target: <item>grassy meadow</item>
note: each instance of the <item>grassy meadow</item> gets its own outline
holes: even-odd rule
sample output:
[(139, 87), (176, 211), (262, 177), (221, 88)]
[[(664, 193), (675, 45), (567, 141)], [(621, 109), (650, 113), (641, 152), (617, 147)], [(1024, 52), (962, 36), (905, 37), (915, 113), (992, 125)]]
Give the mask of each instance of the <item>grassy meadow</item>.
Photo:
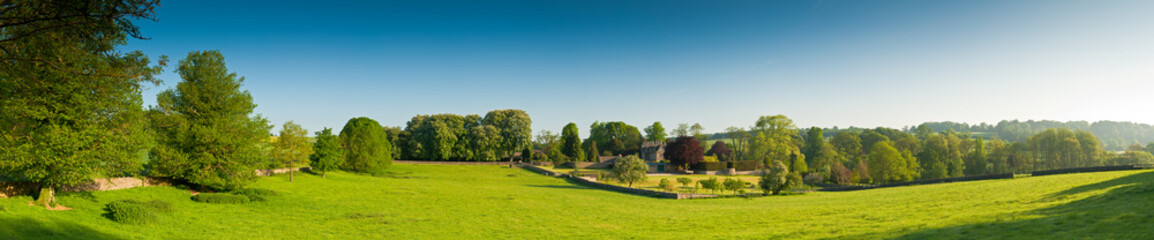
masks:
[[(650, 198), (594, 189), (504, 166), (459, 166), (394, 164), (387, 176), (376, 177), (336, 172), (325, 178), (301, 173), (291, 184), (285, 175), (261, 178), (253, 187), (274, 190), (282, 194), (267, 201), (236, 205), (191, 202), (189, 191), (171, 187), (149, 187), (90, 193), (73, 193), (60, 196), (59, 201), (73, 210), (55, 211), (29, 206), (30, 196), (0, 199), (0, 239), (448, 239), (889, 239), (1137, 239), (1154, 235), (1154, 171), (1129, 171), (1075, 174), (890, 188), (850, 192), (813, 192), (801, 195), (747, 198), (676, 200)], [(118, 199), (161, 200), (172, 203), (177, 211), (161, 215), (161, 222), (153, 225), (125, 225), (102, 217), (104, 204)]]

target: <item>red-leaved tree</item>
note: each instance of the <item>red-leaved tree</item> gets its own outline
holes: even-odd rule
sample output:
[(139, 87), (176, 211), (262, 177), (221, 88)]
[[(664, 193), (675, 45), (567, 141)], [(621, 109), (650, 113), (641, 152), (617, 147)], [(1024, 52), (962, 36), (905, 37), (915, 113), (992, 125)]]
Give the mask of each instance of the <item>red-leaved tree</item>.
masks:
[(710, 150), (705, 153), (705, 155), (715, 156), (721, 161), (729, 161), (731, 151), (726, 145), (724, 141), (716, 141), (713, 145)]
[(683, 137), (678, 137), (672, 142), (667, 145), (664, 154), (664, 158), (669, 160), (671, 165), (681, 167), (688, 170), (688, 166), (695, 164), (703, 160), (704, 152), (697, 139), (691, 136), (681, 136)]

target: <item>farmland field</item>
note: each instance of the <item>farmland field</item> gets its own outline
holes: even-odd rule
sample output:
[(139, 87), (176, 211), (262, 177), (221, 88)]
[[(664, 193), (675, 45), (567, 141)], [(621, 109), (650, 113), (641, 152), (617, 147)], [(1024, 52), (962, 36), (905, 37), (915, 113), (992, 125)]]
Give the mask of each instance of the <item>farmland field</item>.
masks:
[[(0, 239), (385, 239), (739, 239), (911, 238), (980, 239), (1132, 239), (1154, 236), (1154, 171), (1128, 171), (1074, 174), (890, 188), (850, 192), (813, 192), (801, 195), (748, 198), (677, 200), (650, 198), (594, 189), (504, 166), (395, 165), (390, 169), (391, 175), (375, 177), (345, 173), (329, 173), (327, 179), (302, 173), (291, 184), (285, 176), (263, 177), (253, 187), (271, 189), (282, 194), (266, 202), (232, 205), (199, 203), (189, 200), (189, 191), (171, 187), (148, 187), (102, 192), (65, 194), (58, 200), (73, 210), (55, 211), (29, 206), (30, 196), (0, 199)], [(161, 222), (154, 225), (124, 225), (102, 217), (104, 204), (118, 199), (161, 200), (172, 203), (177, 211), (161, 215)]]

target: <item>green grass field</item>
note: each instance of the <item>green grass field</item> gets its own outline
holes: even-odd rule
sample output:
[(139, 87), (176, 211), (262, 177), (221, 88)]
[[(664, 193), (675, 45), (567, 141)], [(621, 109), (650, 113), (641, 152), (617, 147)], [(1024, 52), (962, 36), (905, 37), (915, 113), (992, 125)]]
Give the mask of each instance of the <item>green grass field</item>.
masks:
[[(522, 170), (499, 166), (456, 166), (395, 164), (389, 177), (374, 177), (344, 173), (330, 173), (327, 180), (314, 175), (298, 175), (296, 182), (289, 183), (286, 176), (264, 177), (252, 187), (272, 189), (283, 194), (264, 202), (236, 205), (220, 205), (192, 202), (187, 191), (171, 187), (150, 187), (60, 196), (59, 201), (74, 210), (51, 211), (27, 205), (31, 197), (0, 198), (0, 239), (800, 239), (875, 239), (880, 238), (931, 239), (1140, 239), (1154, 235), (1154, 171), (1130, 171), (1075, 174), (890, 188), (850, 192), (814, 192), (801, 195), (751, 198), (676, 200), (649, 198), (589, 188)], [(159, 199), (173, 203), (177, 212), (163, 215), (160, 224), (140, 226), (115, 223), (102, 216), (104, 203), (127, 198), (144, 200)]]

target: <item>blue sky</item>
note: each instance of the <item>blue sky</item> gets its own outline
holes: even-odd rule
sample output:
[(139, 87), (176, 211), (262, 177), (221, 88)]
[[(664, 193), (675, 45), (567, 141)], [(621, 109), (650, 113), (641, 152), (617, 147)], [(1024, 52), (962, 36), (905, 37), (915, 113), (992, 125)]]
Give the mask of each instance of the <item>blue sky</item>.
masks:
[[(380, 1), (164, 1), (157, 12), (159, 22), (141, 22), (142, 32), (151, 40), (131, 40), (124, 49), (139, 49), (152, 56), (168, 55), (174, 63), (193, 50), (221, 50), (231, 71), (243, 77), (258, 106), (256, 111), (278, 125), (292, 119), (312, 132), (327, 126), (338, 130), (351, 117), (368, 116), (387, 126), (403, 126), (413, 115), (442, 113), (481, 114), (494, 109), (525, 109), (533, 119), (533, 129), (557, 132), (570, 121), (578, 124), (584, 137), (592, 121), (624, 121), (640, 128), (660, 120), (668, 129), (679, 123), (700, 123), (711, 133), (731, 126), (748, 127), (761, 115), (786, 114), (800, 127), (819, 126), (900, 127), (930, 121), (996, 122), (1003, 119), (1114, 120), (1154, 123), (1150, 107), (1154, 94), (1154, 1), (1044, 1), (420, 1), (402, 2)], [(156, 93), (181, 81), (170, 67), (161, 77), (166, 84), (144, 91), (145, 105), (154, 105)]]

